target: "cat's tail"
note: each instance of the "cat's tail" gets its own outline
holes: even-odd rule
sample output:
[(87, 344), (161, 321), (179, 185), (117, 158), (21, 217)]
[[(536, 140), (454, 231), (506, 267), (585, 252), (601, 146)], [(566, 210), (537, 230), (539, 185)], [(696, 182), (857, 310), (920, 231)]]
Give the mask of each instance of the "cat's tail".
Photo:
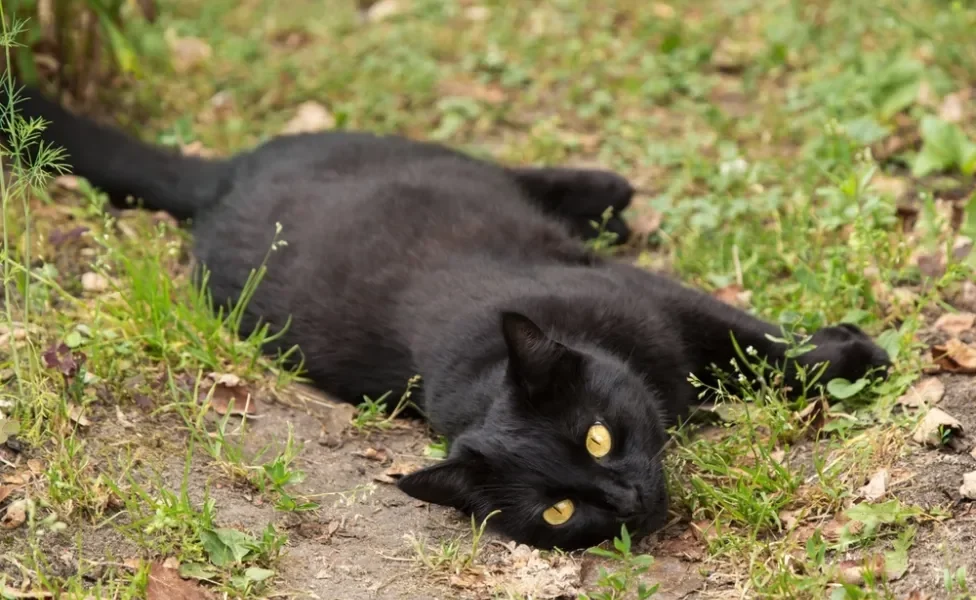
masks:
[[(37, 89), (15, 85), (14, 102), (15, 111), (25, 120), (42, 119), (45, 125), (39, 136), (44, 148), (62, 148), (63, 152), (60, 162), (72, 174), (85, 178), (94, 186), (107, 194), (115, 207), (126, 207), (129, 197), (147, 209), (166, 211), (179, 220), (185, 220), (218, 201), (221, 187), (229, 169), (229, 162), (187, 156), (148, 144), (118, 129), (101, 125), (85, 117), (74, 114), (59, 104), (43, 97)], [(8, 131), (11, 123), (8, 109), (10, 102), (7, 84), (0, 86), (0, 104), (5, 115), (0, 123), (0, 142), (9, 147)], [(23, 149), (28, 161), (35, 160), (41, 146), (35, 141)]]

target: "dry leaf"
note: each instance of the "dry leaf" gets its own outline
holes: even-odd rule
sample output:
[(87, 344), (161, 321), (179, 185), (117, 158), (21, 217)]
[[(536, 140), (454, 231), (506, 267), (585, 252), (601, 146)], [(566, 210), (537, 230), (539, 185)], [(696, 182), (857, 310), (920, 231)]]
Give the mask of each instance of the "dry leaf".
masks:
[(675, 17), (675, 10), (671, 5), (663, 3), (657, 2), (651, 5), (651, 11), (657, 19), (668, 20)]
[(397, 0), (380, 0), (368, 8), (365, 15), (367, 21), (376, 22), (389, 18), (403, 12), (404, 8), (401, 1)]
[(382, 473), (375, 476), (374, 479), (379, 482), (390, 484), (395, 484), (398, 479), (404, 476), (419, 470), (420, 466), (414, 463), (403, 462), (405, 463), (396, 463)]
[(853, 534), (859, 533), (863, 528), (863, 523), (859, 521), (852, 521), (843, 513), (837, 513), (833, 518), (824, 525), (821, 531), (824, 538), (830, 541), (838, 541), (846, 530)]
[(217, 156), (217, 152), (205, 146), (198, 139), (187, 144), (181, 145), (181, 154), (188, 156), (197, 156), (207, 158), (211, 158)]
[(915, 589), (909, 593), (905, 600), (931, 600), (931, 596), (923, 590), (919, 589)]
[(654, 555), (673, 556), (692, 561), (701, 561), (705, 556), (705, 548), (697, 533), (692, 526), (688, 526), (680, 535), (662, 540), (654, 546)]
[(211, 373), (201, 382), (199, 389), (199, 398), (201, 402), (206, 402), (208, 398), (213, 409), (218, 415), (225, 415), (229, 414), (241, 416), (253, 416), (259, 414), (259, 405), (256, 399), (252, 396), (247, 387), (236, 375)]
[(26, 520), (27, 517), (28, 499), (20, 499), (11, 503), (8, 507), (2, 519), (0, 519), (0, 527), (7, 529), (15, 529), (21, 526)]
[(306, 101), (297, 108), (295, 116), (282, 128), (281, 134), (290, 134), (311, 133), (331, 129), (335, 126), (335, 119), (331, 113), (322, 105), (313, 101)]
[(949, 431), (949, 436), (962, 433), (962, 424), (956, 419), (940, 409), (932, 408), (919, 423), (913, 434), (913, 440), (919, 444), (942, 448), (946, 440), (943, 436), (944, 432)]
[(116, 418), (119, 424), (123, 427), (129, 429), (136, 427), (125, 415), (120, 406), (116, 405), (115, 408), (116, 414)]
[(752, 292), (745, 290), (739, 284), (732, 284), (716, 290), (711, 294), (716, 298), (727, 304), (740, 308), (747, 308), (751, 299)]
[(482, 22), (487, 20), (490, 16), (490, 12), (488, 8), (483, 6), (471, 6), (466, 9), (464, 14), (467, 20), (474, 22)]
[(180, 561), (175, 557), (172, 556), (165, 559), (162, 565), (164, 568), (172, 570), (179, 569), (180, 565)]
[(358, 453), (359, 456), (371, 460), (379, 462), (386, 462), (390, 458), (387, 450), (384, 448), (377, 449), (372, 447), (369, 447), (362, 452)]
[(83, 290), (91, 292), (101, 292), (107, 290), (109, 286), (109, 282), (107, 278), (98, 273), (92, 272), (85, 272), (81, 278), (81, 283)]
[(937, 378), (933, 377), (929, 377), (918, 382), (896, 401), (897, 403), (907, 408), (915, 408), (931, 406), (940, 402), (944, 395), (945, 391), (945, 385)]
[(963, 118), (964, 113), (963, 108), (965, 102), (963, 96), (968, 90), (949, 94), (944, 98), (939, 110), (939, 118), (944, 121), (952, 123), (959, 123)]
[(171, 28), (165, 32), (165, 37), (168, 43), (174, 69), (179, 73), (186, 73), (212, 57), (212, 50), (208, 43), (202, 39), (194, 37), (179, 37)]
[(497, 86), (484, 84), (473, 80), (463, 79), (447, 79), (441, 81), (438, 85), (438, 91), (440, 96), (447, 97), (460, 97), (471, 98), (485, 103), (491, 105), (499, 105), (506, 101), (506, 95), (503, 89)]
[(31, 474), (35, 476), (39, 475), (44, 472), (44, 463), (39, 459), (29, 459), (27, 462), (27, 467)]
[(946, 313), (939, 317), (935, 324), (936, 328), (952, 336), (957, 336), (963, 332), (973, 328), (976, 323), (976, 314), (965, 312), (959, 313)]
[(954, 338), (942, 345), (932, 346), (931, 352), (936, 364), (941, 370), (952, 373), (971, 374), (976, 374), (976, 348)]
[(581, 571), (579, 563), (568, 556), (553, 555), (544, 557), (538, 549), (509, 542), (506, 546), (510, 551), (508, 555), (502, 557), (494, 567), (484, 583), (492, 590), (504, 590), (510, 597), (529, 598), (541, 600), (550, 600), (558, 598), (575, 598), (581, 591)]
[(154, 562), (151, 566), (146, 591), (146, 600), (212, 600), (212, 595), (195, 580), (185, 580), (180, 577), (178, 570), (167, 568), (159, 562)]
[(0, 485), (0, 504), (2, 504), (18, 487), (11, 485)]
[(964, 498), (971, 500), (976, 500), (976, 471), (974, 471), (963, 474), (963, 482), (959, 490), (960, 495)]
[[(896, 201), (902, 198), (909, 189), (910, 183), (907, 179), (899, 177), (891, 177), (878, 172), (873, 178), (870, 185), (877, 191), (883, 194), (888, 194)], [(917, 215), (918, 211), (914, 206), (899, 204), (896, 208), (896, 213), (900, 218), (905, 219)]]
[(869, 556), (867, 559), (858, 559), (846, 560), (839, 563), (837, 567), (836, 580), (839, 583), (844, 583), (852, 585), (860, 585), (865, 582), (864, 573), (867, 571), (873, 574), (876, 579), (883, 577), (885, 574), (885, 559), (883, 555), (878, 554)]
[(887, 469), (881, 469), (872, 476), (867, 484), (858, 490), (859, 495), (864, 498), (867, 502), (872, 503), (877, 502), (885, 496), (890, 480), (890, 475)]
[(824, 398), (818, 398), (796, 413), (794, 417), (801, 427), (810, 431), (816, 435), (825, 426), (828, 421), (829, 405)]
[(0, 597), (21, 600), (42, 600), (54, 597), (53, 593), (44, 590), (32, 591), (23, 591), (0, 584)]
[(69, 403), (67, 406), (67, 411), (69, 419), (80, 426), (87, 427), (91, 425), (90, 420), (85, 416), (83, 407), (81, 407), (73, 403)]

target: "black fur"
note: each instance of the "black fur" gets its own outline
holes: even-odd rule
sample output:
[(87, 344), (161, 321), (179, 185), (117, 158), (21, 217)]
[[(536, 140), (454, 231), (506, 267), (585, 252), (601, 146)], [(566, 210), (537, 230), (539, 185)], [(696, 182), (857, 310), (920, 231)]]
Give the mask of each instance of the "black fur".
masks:
[[(686, 379), (691, 372), (707, 381), (709, 364), (727, 366), (735, 355), (729, 334), (773, 361), (784, 362), (784, 347), (766, 338), (778, 328), (669, 280), (589, 253), (579, 238), (607, 206), (625, 209), (634, 191), (624, 179), (610, 172), (563, 169), (508, 168), (476, 160), (441, 146), (363, 133), (338, 132), (282, 137), (228, 160), (208, 161), (171, 154), (74, 116), (28, 89), (22, 112), (52, 120), (45, 139), (67, 148), (73, 171), (109, 192), (117, 204), (133, 193), (147, 206), (193, 220), (196, 257), (211, 269), (210, 289), (218, 301), (235, 301), (251, 269), (263, 261), (280, 222), (286, 245), (271, 253), (268, 274), (248, 307), (244, 334), (260, 320), (279, 327), (292, 317), (288, 331), (268, 352), (299, 345), (310, 377), (324, 390), (352, 403), (392, 390), (395, 397), (415, 373), (424, 379), (415, 397), (434, 430), (450, 439), (448, 459), (400, 479), (399, 488), (417, 498), (474, 513), (479, 520), (499, 508), (490, 524), (515, 540), (537, 546), (570, 549), (595, 544), (618, 533), (622, 522), (641, 536), (666, 520), (667, 499), (661, 456), (668, 426), (686, 415), (698, 396)], [(843, 325), (816, 333), (817, 350), (798, 359), (803, 364), (829, 360), (826, 377), (858, 378), (871, 368), (888, 365), (887, 355), (856, 327)], [(613, 450), (594, 460), (584, 448), (588, 428), (598, 420), (612, 432)], [(540, 516), (547, 507), (569, 497), (577, 510), (566, 524), (550, 527)], [(619, 218), (611, 225), (626, 237), (626, 225)]]

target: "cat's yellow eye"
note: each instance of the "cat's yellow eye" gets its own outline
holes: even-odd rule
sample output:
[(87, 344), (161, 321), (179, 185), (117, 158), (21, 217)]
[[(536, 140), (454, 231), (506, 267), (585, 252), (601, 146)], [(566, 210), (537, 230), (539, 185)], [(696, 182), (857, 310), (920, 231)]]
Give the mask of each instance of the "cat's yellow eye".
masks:
[(602, 423), (596, 423), (589, 428), (586, 439), (586, 449), (594, 458), (601, 458), (607, 455), (610, 451), (612, 447), (612, 442), (609, 430)]
[(544, 520), (549, 524), (555, 526), (561, 525), (567, 522), (573, 515), (575, 508), (571, 500), (567, 499), (561, 501), (546, 509), (543, 513)]

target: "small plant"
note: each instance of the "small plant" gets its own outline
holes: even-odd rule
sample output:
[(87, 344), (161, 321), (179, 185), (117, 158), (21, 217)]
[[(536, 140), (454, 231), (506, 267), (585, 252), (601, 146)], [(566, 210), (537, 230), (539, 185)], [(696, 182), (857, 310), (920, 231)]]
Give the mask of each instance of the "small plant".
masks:
[(597, 590), (581, 594), (579, 600), (616, 600), (628, 597), (633, 592), (638, 600), (645, 600), (658, 592), (659, 584), (649, 586), (639, 578), (649, 569), (653, 562), (653, 557), (649, 555), (634, 555), (631, 549), (631, 539), (626, 525), (622, 525), (620, 536), (613, 539), (614, 550), (606, 550), (598, 547), (590, 548), (587, 552), (619, 563), (619, 569), (611, 571), (601, 565), (596, 585)]
[(413, 547), (418, 561), (427, 568), (434, 571), (446, 570), (457, 575), (473, 567), (481, 551), (481, 540), (485, 532), (489, 519), (501, 511), (492, 511), (479, 525), (472, 514), (471, 519), (471, 537), (470, 544), (465, 543), (462, 537), (453, 538), (445, 541), (441, 541), (436, 549), (430, 550), (421, 539), (408, 534), (408, 539)]
[(608, 206), (601, 215), (601, 222), (590, 221), (590, 225), (596, 230), (597, 236), (586, 241), (586, 246), (595, 252), (609, 254), (613, 252), (618, 238), (617, 234), (606, 229), (608, 222), (613, 216), (613, 206)]
[(364, 396), (364, 401), (357, 406), (357, 414), (353, 420), (353, 426), (359, 431), (365, 431), (371, 429), (381, 430), (390, 428), (398, 416), (409, 407), (419, 410), (417, 406), (410, 401), (414, 389), (420, 385), (421, 375), (415, 375), (408, 380), (406, 388), (393, 410), (388, 412), (387, 399), (392, 392), (386, 392), (376, 400), (372, 400), (368, 396)]

